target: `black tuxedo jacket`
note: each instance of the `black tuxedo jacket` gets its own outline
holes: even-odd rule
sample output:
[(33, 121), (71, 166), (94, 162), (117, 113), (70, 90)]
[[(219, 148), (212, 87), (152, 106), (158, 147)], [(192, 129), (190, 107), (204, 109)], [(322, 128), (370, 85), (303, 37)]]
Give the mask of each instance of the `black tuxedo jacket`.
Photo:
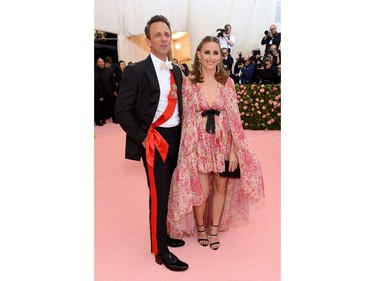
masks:
[[(152, 123), (156, 112), (160, 96), (160, 89), (157, 77), (152, 60), (150, 54), (145, 60), (126, 66), (120, 84), (120, 90), (116, 102), (115, 113), (118, 122), (126, 133), (125, 159), (140, 160), (144, 148), (142, 144), (146, 137), (148, 130)], [(178, 65), (173, 64), (173, 73), (178, 90), (178, 107), (180, 118), (182, 115), (182, 75), (181, 70)]]

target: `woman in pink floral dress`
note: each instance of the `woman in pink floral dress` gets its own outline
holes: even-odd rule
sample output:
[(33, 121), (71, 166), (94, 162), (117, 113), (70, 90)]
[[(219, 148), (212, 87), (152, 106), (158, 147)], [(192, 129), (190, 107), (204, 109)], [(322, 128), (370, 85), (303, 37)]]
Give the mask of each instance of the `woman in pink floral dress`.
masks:
[[(169, 201), (168, 224), (170, 236), (181, 238), (185, 235), (193, 235), (197, 230), (198, 242), (203, 246), (209, 245), (213, 250), (217, 250), (220, 244), (217, 232), (226, 230), (231, 226), (247, 222), (249, 215), (249, 204), (256, 202), (264, 196), (263, 178), (260, 164), (256, 156), (248, 145), (241, 121), (237, 102), (236, 93), (233, 80), (229, 77), (222, 64), (220, 46), (217, 37), (206, 36), (197, 47), (192, 74), (183, 81), (183, 104), (182, 131), (178, 162), (172, 180)], [(229, 178), (218, 175), (225, 170), (225, 160), (229, 160), (229, 171), (233, 171), (239, 165), (241, 172), (241, 178)], [(209, 240), (207, 233), (209, 229)]]

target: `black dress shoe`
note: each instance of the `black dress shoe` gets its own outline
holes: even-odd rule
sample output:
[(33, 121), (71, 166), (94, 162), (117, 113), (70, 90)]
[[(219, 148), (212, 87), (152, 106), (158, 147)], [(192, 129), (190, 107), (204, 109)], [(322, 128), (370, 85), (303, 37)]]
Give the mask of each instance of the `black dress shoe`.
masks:
[(171, 253), (167, 253), (162, 256), (156, 255), (155, 256), (155, 262), (160, 265), (163, 264), (170, 270), (173, 271), (184, 271), (188, 269), (188, 264), (178, 259), (174, 254)]
[(167, 245), (170, 247), (180, 247), (184, 245), (185, 245), (185, 242), (184, 241), (180, 239), (176, 239), (172, 238), (169, 236), (167, 236)]

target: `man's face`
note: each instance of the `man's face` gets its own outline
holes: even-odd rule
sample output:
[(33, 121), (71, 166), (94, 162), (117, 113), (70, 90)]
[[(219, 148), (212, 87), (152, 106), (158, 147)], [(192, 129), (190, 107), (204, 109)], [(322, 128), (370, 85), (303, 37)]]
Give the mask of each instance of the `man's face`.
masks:
[(222, 51), (222, 57), (225, 58), (228, 56), (228, 52), (227, 49), (222, 49), (221, 53)]
[(264, 63), (264, 67), (267, 69), (270, 69), (272, 65), (272, 63), (268, 61)]
[(102, 59), (98, 59), (97, 64), (98, 67), (102, 69), (103, 67), (104, 69), (104, 60)]
[(171, 48), (171, 33), (167, 25), (163, 22), (155, 22), (151, 24), (150, 29), (150, 39), (147, 38), (146, 41), (147, 45), (151, 48), (151, 51), (155, 56), (164, 61), (166, 59)]
[(226, 26), (225, 28), (225, 32), (226, 34), (230, 34), (231, 32), (231, 27), (230, 26)]
[(270, 28), (270, 30), (273, 36), (275, 34), (277, 30), (276, 25), (271, 25)]

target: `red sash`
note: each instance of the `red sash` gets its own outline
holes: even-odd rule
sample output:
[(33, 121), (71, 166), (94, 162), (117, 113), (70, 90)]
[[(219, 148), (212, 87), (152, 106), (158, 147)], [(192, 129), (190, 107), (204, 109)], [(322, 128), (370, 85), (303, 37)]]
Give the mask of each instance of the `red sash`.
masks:
[(157, 196), (155, 183), (154, 170), (155, 148), (158, 150), (164, 162), (166, 161), (169, 146), (167, 142), (155, 128), (159, 126), (168, 120), (173, 114), (176, 106), (177, 100), (177, 88), (174, 77), (172, 71), (170, 71), (170, 92), (168, 96), (168, 103), (166, 108), (162, 115), (151, 125), (148, 131), (145, 144), (146, 148), (146, 158), (147, 162), (150, 185), (151, 207), (151, 237), (152, 253), (158, 254), (158, 249), (156, 232), (157, 226)]

